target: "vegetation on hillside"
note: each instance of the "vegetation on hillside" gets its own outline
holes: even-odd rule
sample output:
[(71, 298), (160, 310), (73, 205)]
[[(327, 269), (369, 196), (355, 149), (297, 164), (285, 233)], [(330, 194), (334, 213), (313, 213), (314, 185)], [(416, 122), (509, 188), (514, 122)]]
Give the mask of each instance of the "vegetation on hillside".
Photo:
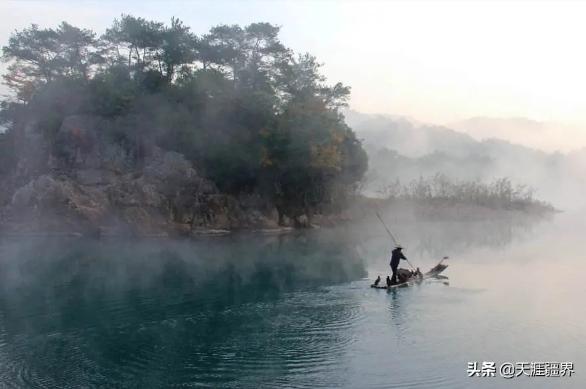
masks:
[(2, 59), (9, 65), (3, 80), (15, 94), (1, 103), (0, 122), (8, 130), (0, 135), (0, 174), (10, 174), (28, 150), (22, 149), (18, 140), (32, 122), (49, 146), (44, 157), (63, 154), (65, 140), (59, 139), (58, 132), (64, 118), (73, 115), (91, 115), (106, 119), (109, 124), (101, 129), (105, 137), (125, 148), (132, 157), (131, 165), (138, 168), (149, 149), (156, 146), (183, 154), (224, 192), (232, 194), (255, 193), (274, 203), (280, 214), (295, 218), (302, 214), (309, 216), (325, 206), (339, 206), (360, 180), (367, 168), (367, 158), (360, 142), (346, 124), (339, 109), (346, 104), (350, 89), (342, 84), (328, 85), (320, 70), (320, 63), (310, 54), (295, 54), (279, 41), (279, 27), (266, 23), (254, 23), (247, 26), (218, 25), (202, 36), (197, 36), (177, 18), (166, 24), (122, 14), (101, 36), (90, 30), (79, 28), (64, 22), (55, 28), (44, 28), (34, 25), (14, 33), (2, 51)]

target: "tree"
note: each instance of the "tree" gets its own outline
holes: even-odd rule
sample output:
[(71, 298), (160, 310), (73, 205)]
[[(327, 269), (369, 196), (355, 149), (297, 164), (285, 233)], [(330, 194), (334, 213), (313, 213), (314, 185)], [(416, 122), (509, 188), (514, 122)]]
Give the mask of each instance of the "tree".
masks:
[(232, 79), (235, 80), (241, 64), (243, 60), (243, 31), (241, 27), (235, 25), (231, 26), (225, 25), (221, 25), (212, 28), (208, 34), (203, 37), (203, 41), (200, 47), (203, 64), (207, 68), (206, 64), (211, 63), (217, 65), (218, 70), (224, 71), (229, 67), (232, 74)]
[(350, 94), (350, 88), (340, 83), (338, 83), (331, 87), (325, 84), (326, 79), (320, 72), (322, 64), (317, 61), (316, 57), (306, 53), (293, 58), (288, 62), (279, 64), (282, 70), (278, 81), (283, 92), (282, 97), (284, 103), (296, 97), (302, 96), (306, 98), (315, 97), (320, 99), (324, 102), (328, 109), (336, 110), (342, 107), (346, 106), (348, 98)]
[(280, 212), (295, 219), (304, 214), (310, 223), (312, 214), (321, 206), (328, 204), (334, 205), (344, 200), (347, 188), (362, 177), (367, 167), (367, 159), (366, 154), (352, 132), (345, 124), (341, 115), (329, 108), (324, 100), (316, 96), (301, 95), (288, 102), (280, 118), (277, 131), (265, 137), (265, 157), (263, 163), (269, 175), (269, 181), (274, 183), (271, 193), (275, 201), (280, 207)]
[(228, 72), (235, 83), (240, 87), (245, 87), (255, 89), (266, 89), (275, 87), (277, 76), (281, 69), (276, 65), (289, 61), (290, 51), (278, 40), (279, 27), (266, 23), (253, 23), (244, 28), (234, 25), (220, 25), (212, 28), (209, 34), (204, 36), (199, 46), (199, 57), (206, 69), (211, 63)]
[(33, 24), (28, 28), (21, 31), (17, 31), (10, 36), (8, 45), (3, 47), (3, 55), (2, 57), (5, 62), (12, 61), (10, 65), (8, 74), (3, 75), (6, 84), (16, 92), (18, 98), (24, 101), (28, 101), (34, 91), (39, 85), (50, 81), (55, 77), (60, 62), (58, 56), (59, 51), (58, 36), (54, 30), (50, 29), (39, 29), (37, 25)]
[(173, 79), (176, 69), (179, 65), (190, 64), (195, 60), (195, 51), (197, 43), (197, 38), (190, 32), (190, 28), (186, 26), (178, 18), (172, 18), (170, 27), (165, 27), (161, 33), (161, 45), (160, 50), (156, 57), (163, 65), (166, 78), (170, 83)]
[(95, 48), (96, 42), (94, 33), (88, 30), (76, 28), (64, 22), (56, 29), (40, 29), (35, 23), (28, 28), (21, 31), (17, 31), (11, 35), (8, 45), (3, 47), (2, 59), (6, 62), (11, 62), (8, 69), (8, 73), (3, 76), (6, 84), (15, 91), (17, 98), (23, 101), (29, 101), (36, 90), (42, 85), (61, 77), (77, 77), (85, 79), (89, 78), (91, 65), (99, 62), (100, 58)]
[(92, 65), (102, 62), (103, 60), (96, 48), (97, 43), (95, 33), (89, 30), (77, 28), (63, 21), (56, 31), (59, 48), (59, 61), (60, 68), (58, 72), (61, 76), (79, 77), (85, 80), (89, 79)]
[(115, 19), (112, 25), (101, 38), (110, 44), (115, 57), (120, 62), (127, 61), (127, 67), (142, 70), (152, 65), (152, 61), (156, 58), (156, 50), (162, 46), (162, 33), (164, 25), (160, 22), (148, 21), (143, 18), (139, 18), (123, 14), (119, 19)]

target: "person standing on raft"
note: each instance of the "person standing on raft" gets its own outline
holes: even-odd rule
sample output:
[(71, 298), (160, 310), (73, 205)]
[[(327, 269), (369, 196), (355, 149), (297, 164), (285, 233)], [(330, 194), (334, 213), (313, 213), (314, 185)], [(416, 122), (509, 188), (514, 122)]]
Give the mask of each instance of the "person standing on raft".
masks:
[(391, 283), (396, 285), (397, 281), (397, 270), (401, 259), (406, 260), (408, 260), (407, 259), (402, 252), (402, 247), (398, 244), (395, 249), (392, 252), (390, 263), (390, 266), (392, 270), (392, 274)]

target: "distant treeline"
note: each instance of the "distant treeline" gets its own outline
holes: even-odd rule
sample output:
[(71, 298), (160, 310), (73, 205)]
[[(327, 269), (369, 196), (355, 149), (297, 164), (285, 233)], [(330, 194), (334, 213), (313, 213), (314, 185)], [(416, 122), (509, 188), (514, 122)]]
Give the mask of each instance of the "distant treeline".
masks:
[(62, 145), (57, 135), (64, 118), (73, 115), (91, 115), (106, 119), (109, 124), (102, 129), (106, 138), (123, 146), (137, 165), (151, 146), (182, 153), (223, 191), (230, 193), (255, 192), (271, 200), (286, 214), (293, 215), (308, 212), (323, 205), (340, 203), (355, 187), (367, 168), (367, 156), (355, 134), (346, 124), (338, 108), (345, 106), (351, 89), (341, 84), (328, 85), (320, 70), (320, 63), (310, 54), (296, 55), (279, 41), (279, 27), (266, 23), (254, 23), (247, 26), (223, 25), (214, 27), (205, 35), (197, 36), (176, 17), (166, 24), (122, 14), (100, 37), (90, 30), (79, 28), (64, 22), (56, 28), (41, 28), (36, 25), (14, 32), (2, 50), (2, 59), (9, 64), (3, 79), (15, 94), (1, 102), (0, 124), (8, 130), (0, 135), (0, 174), (10, 174), (27, 152), (18, 141), (33, 123), (49, 146), (45, 153), (58, 156)]
[(495, 209), (554, 211), (554, 207), (550, 204), (533, 198), (534, 190), (526, 185), (513, 185), (509, 178), (501, 178), (488, 183), (477, 181), (455, 181), (443, 174), (437, 174), (431, 177), (421, 177), (408, 183), (404, 184), (397, 180), (392, 184), (384, 187), (379, 192), (386, 200), (411, 200), (419, 203), (444, 205), (449, 204), (466, 204)]

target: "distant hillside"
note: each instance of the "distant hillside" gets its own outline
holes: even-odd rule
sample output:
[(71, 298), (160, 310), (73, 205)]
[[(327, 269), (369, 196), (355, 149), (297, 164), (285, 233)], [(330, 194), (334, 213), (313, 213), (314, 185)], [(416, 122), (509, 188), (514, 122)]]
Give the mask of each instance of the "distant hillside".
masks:
[(515, 183), (528, 185), (536, 189), (536, 197), (551, 202), (560, 207), (583, 203), (585, 183), (580, 172), (586, 165), (586, 150), (565, 154), (556, 152), (549, 153), (499, 139), (478, 140), (469, 135), (446, 127), (423, 124), (407, 118), (394, 116), (362, 114), (351, 111), (345, 113), (347, 122), (362, 140), (369, 155), (369, 168), (365, 185), (365, 192), (372, 194), (398, 179), (404, 183), (422, 176), (427, 178), (439, 172), (455, 180), (477, 180), (487, 182), (497, 178), (508, 177)]
[(498, 138), (507, 139), (513, 129), (522, 136), (536, 136), (545, 131), (547, 126), (545, 123), (525, 118), (518, 117), (514, 118), (500, 118), (478, 117), (474, 117), (465, 120), (448, 124), (450, 127), (460, 131), (464, 131), (476, 138)]
[[(490, 138), (496, 138), (505, 140), (514, 143), (521, 143), (530, 147), (549, 152), (560, 151), (569, 151), (574, 149), (576, 142), (583, 144), (586, 143), (586, 134), (583, 128), (566, 124), (553, 122), (542, 122), (520, 117), (506, 118), (473, 117), (469, 119), (457, 122), (451, 123), (448, 126), (453, 129), (471, 135), (474, 139), (479, 140)], [(573, 142), (567, 142), (570, 138)]]
[(412, 157), (420, 157), (438, 151), (446, 152), (458, 156), (467, 155), (477, 147), (478, 142), (468, 135), (454, 131), (445, 127), (420, 124), (405, 117), (381, 115), (375, 114), (371, 115), (358, 113), (354, 111), (345, 112), (346, 121), (364, 141), (365, 147), (376, 147), (380, 146), (399, 151), (401, 155)]

